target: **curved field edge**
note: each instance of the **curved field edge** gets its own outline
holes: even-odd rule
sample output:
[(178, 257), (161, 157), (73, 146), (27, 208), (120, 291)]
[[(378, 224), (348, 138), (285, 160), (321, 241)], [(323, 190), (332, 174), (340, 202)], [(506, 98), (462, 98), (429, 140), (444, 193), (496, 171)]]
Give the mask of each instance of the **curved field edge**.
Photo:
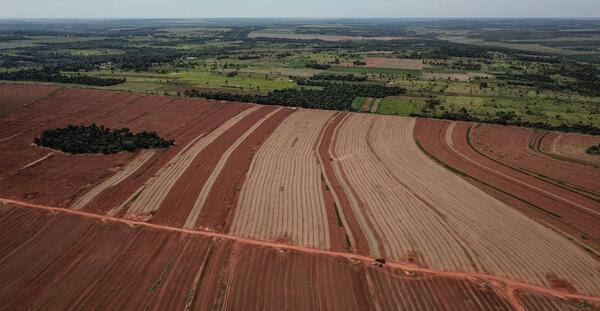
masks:
[[(598, 258), (597, 250), (600, 245), (597, 240), (592, 238), (597, 227), (592, 219), (576, 210), (572, 210), (564, 204), (526, 187), (522, 187), (511, 180), (505, 179), (502, 174), (498, 175), (493, 171), (488, 170), (465, 155), (458, 152), (456, 148), (461, 148), (465, 152), (471, 152), (470, 156), (477, 158), (478, 154), (472, 152), (464, 135), (456, 131), (460, 136), (452, 149), (448, 144), (448, 129), (453, 123), (446, 121), (419, 119), (415, 131), (415, 138), (420, 149), (435, 161), (513, 208), (550, 228), (568, 239), (587, 252)], [(495, 165), (495, 162), (488, 162), (487, 165)], [(486, 161), (485, 157), (480, 159)]]

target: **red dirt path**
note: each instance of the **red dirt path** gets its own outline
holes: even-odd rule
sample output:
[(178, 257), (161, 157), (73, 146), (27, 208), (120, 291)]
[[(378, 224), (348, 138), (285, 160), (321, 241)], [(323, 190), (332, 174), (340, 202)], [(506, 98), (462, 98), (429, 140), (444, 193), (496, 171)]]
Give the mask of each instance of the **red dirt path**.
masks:
[[(68, 306), (84, 309), (109, 305), (113, 308), (120, 309), (143, 305), (153, 308), (160, 302), (175, 300), (179, 305), (188, 304), (196, 309), (211, 309), (215, 306), (223, 306), (227, 309), (237, 309), (240, 298), (246, 305), (252, 305), (263, 297), (266, 308), (285, 309), (343, 306), (354, 296), (356, 306), (382, 306), (385, 302), (403, 304), (416, 311), (430, 305), (433, 309), (458, 308), (462, 310), (480, 310), (482, 306), (495, 306), (501, 309), (524, 309), (513, 295), (516, 290), (554, 296), (563, 299), (581, 299), (599, 303), (600, 298), (567, 294), (563, 292), (534, 286), (499, 277), (476, 273), (442, 272), (390, 262), (382, 270), (369, 265), (373, 259), (365, 256), (253, 240), (214, 233), (188, 230), (109, 217), (78, 211), (29, 204), (1, 199), (5, 206), (0, 206), (0, 236), (22, 241), (5, 247), (0, 259), (0, 273), (3, 277), (0, 289), (0, 303), (8, 308), (26, 305), (53, 309)], [(181, 285), (176, 277), (186, 275)], [(189, 247), (199, 247), (197, 252), (190, 252)], [(179, 292), (166, 290), (180, 287)]]

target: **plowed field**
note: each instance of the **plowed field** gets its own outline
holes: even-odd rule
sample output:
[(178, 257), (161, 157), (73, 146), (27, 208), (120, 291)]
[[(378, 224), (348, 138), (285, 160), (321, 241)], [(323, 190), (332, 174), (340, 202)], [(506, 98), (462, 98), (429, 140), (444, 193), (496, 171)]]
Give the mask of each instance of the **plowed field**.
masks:
[[(435, 310), (558, 310), (593, 306), (600, 298), (600, 178), (597, 159), (582, 152), (584, 146), (598, 141), (595, 137), (490, 125), (212, 101), (80, 89), (0, 84), (0, 221), (0, 305), (7, 309), (230, 309), (250, 309)], [(129, 127), (133, 131), (153, 131), (176, 142), (170, 149), (108, 155), (70, 155), (31, 144), (44, 129), (94, 123), (111, 128)], [(388, 261), (382, 268), (370, 265), (378, 257)]]

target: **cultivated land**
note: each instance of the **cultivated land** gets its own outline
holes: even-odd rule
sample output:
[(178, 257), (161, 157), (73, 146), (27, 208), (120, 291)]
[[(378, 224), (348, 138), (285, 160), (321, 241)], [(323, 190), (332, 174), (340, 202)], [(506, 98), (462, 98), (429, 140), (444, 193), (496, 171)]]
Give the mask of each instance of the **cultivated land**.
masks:
[[(26, 305), (34, 309), (94, 308), (101, 305), (124, 310), (132, 307), (198, 309), (237, 309), (249, 305), (267, 309), (395, 309), (469, 309), (532, 310), (576, 308), (600, 303), (599, 171), (595, 162), (580, 153), (581, 144), (596, 141), (592, 136), (570, 134), (567, 142), (558, 133), (492, 125), (271, 106), (70, 88), (0, 85), (2, 114), (0, 118), (0, 232), (2, 249), (0, 257), (0, 302), (5, 306)], [(93, 123), (113, 128), (128, 127), (133, 131), (152, 130), (176, 143), (169, 149), (107, 155), (69, 155), (30, 144), (46, 128)], [(376, 257), (388, 260), (382, 269), (370, 265)], [(512, 137), (499, 143), (498, 136)]]

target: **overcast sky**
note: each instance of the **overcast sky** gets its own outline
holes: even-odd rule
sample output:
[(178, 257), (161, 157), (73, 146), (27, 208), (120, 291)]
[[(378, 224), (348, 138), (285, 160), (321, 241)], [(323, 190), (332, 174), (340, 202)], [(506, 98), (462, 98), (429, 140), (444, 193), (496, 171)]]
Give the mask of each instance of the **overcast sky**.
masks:
[(0, 0), (0, 18), (150, 18), (173, 18), (234, 17), (600, 17), (600, 0), (345, 0), (188, 0)]

